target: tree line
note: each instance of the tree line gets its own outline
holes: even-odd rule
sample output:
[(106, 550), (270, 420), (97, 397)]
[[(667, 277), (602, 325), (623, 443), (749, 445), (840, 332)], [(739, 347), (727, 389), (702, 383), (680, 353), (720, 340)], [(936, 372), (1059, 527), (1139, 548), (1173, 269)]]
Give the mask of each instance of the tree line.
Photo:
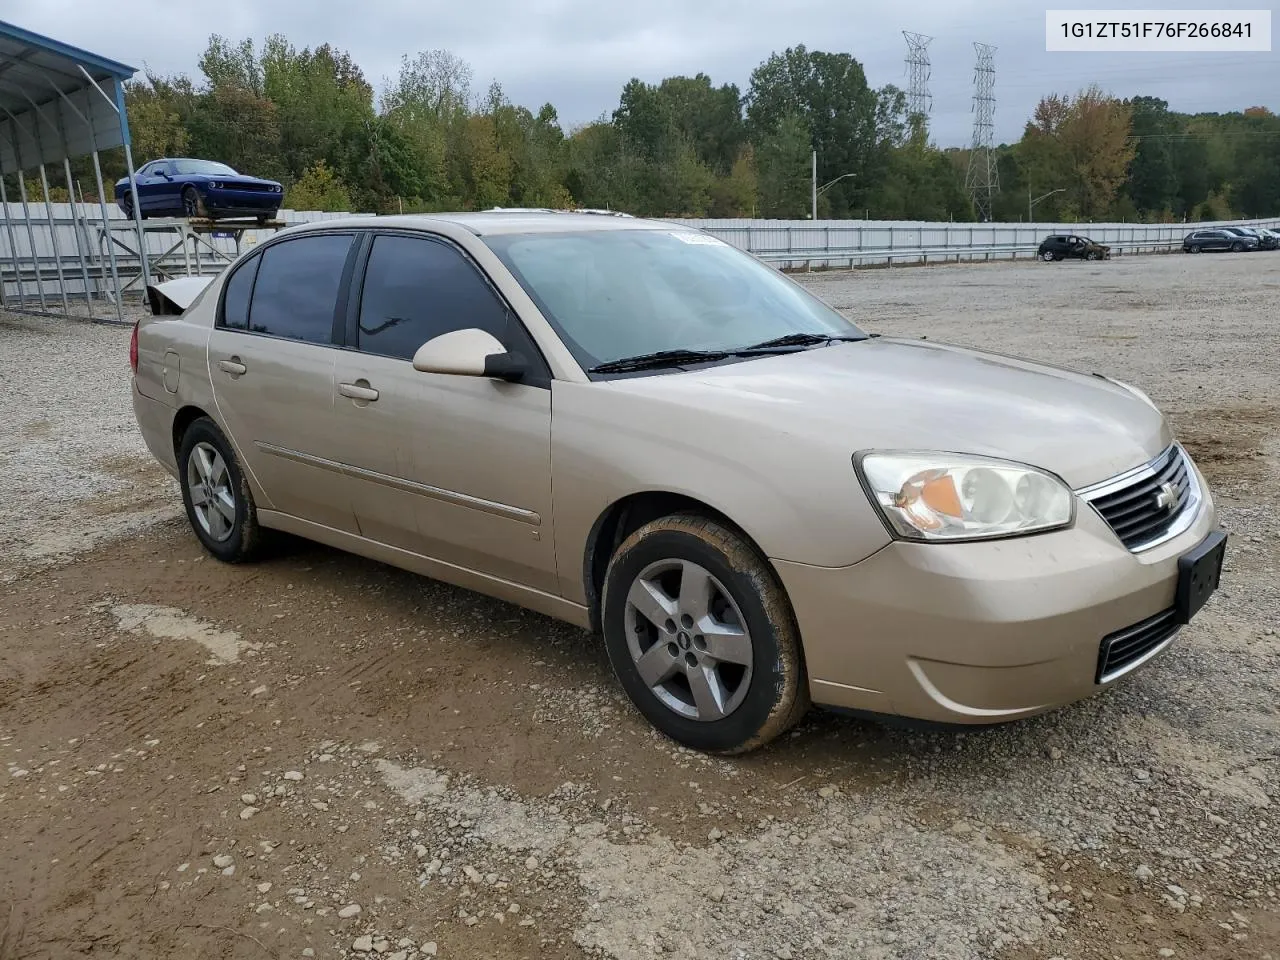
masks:
[[(656, 84), (633, 78), (622, 88), (616, 110), (566, 132), (552, 103), (533, 110), (511, 103), (497, 82), (478, 93), (468, 64), (445, 50), (406, 56), (379, 96), (350, 55), (329, 45), (298, 50), (282, 35), (236, 43), (214, 34), (199, 62), (199, 77), (153, 75), (128, 83), (126, 100), (137, 164), (158, 156), (194, 156), (226, 162), (241, 171), (283, 182), (287, 208), (393, 213), (522, 206), (609, 208), (647, 216), (805, 218), (810, 212), (811, 151), (817, 150), (819, 217), (973, 221), (974, 209), (964, 187), (970, 151), (933, 145), (925, 118), (909, 114), (905, 94), (895, 86), (871, 87), (860, 62), (850, 55), (795, 47), (769, 56), (753, 70), (745, 93), (732, 83), (716, 85), (708, 75), (669, 77)], [(993, 203), (994, 220), (1026, 220), (1029, 200), (1048, 194), (1034, 209), (1035, 220), (1191, 220), (1280, 214), (1280, 119), (1263, 106), (1225, 114), (1182, 114), (1153, 96), (1119, 99), (1095, 87), (1041, 99), (1018, 142), (997, 148), (1000, 191)], [(103, 157), (112, 180), (125, 172), (117, 150)]]

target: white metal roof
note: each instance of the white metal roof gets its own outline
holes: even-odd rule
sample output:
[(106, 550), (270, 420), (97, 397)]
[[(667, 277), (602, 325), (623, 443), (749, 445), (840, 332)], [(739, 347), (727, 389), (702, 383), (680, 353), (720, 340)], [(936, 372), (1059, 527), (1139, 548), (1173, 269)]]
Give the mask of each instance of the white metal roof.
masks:
[(0, 172), (11, 172), (115, 147), (129, 141), (124, 109), (123, 83), (137, 72), (135, 68), (0, 21)]

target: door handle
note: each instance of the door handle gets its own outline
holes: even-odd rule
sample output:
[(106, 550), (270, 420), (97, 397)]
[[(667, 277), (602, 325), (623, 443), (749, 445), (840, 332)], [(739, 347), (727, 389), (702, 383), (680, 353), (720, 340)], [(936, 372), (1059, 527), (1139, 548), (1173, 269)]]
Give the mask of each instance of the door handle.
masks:
[(379, 399), (379, 391), (368, 385), (367, 381), (362, 381), (355, 383), (339, 383), (339, 393), (343, 396), (359, 401), (371, 402)]
[(246, 365), (241, 362), (238, 357), (232, 357), (231, 359), (218, 361), (218, 366), (220, 370), (232, 376), (239, 376), (244, 374), (248, 371)]

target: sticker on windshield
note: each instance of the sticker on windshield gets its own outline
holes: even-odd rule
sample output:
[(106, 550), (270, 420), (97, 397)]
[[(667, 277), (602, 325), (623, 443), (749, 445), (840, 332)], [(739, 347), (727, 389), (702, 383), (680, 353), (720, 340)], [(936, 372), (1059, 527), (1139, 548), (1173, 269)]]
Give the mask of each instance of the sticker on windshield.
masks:
[(707, 234), (696, 232), (682, 232), (672, 232), (672, 235), (683, 242), (689, 244), (722, 245), (724, 242), (715, 237)]

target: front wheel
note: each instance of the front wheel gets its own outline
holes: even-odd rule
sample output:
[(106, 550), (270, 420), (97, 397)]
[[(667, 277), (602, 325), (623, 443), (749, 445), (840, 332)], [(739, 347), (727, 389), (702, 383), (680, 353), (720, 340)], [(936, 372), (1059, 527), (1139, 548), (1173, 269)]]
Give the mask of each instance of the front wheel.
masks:
[(1201, 246), (1193, 244), (1187, 248), (1188, 252), (1193, 254), (1197, 254), (1201, 252)]
[(1088, 261), (1094, 261), (1098, 259), (1098, 255), (1092, 251), (1086, 253), (1085, 259)]
[(690, 513), (653, 520), (629, 536), (610, 560), (604, 584), (601, 621), (608, 657), (623, 687), (640, 712), (665, 735), (693, 749), (722, 754), (743, 753), (769, 742), (797, 723), (809, 707), (809, 694), (798, 630), (785, 592), (766, 562), (739, 534), (712, 520)]
[(178, 454), (180, 487), (187, 515), (193, 530), (204, 547), (218, 559), (232, 563), (243, 562), (253, 558), (259, 550), (261, 538), (253, 496), (231, 445), (216, 424), (208, 417), (201, 417), (190, 424), (183, 435)]
[(1236, 242), (1231, 245), (1231, 252), (1242, 252), (1244, 249), (1244, 245), (1240, 242)]
[(200, 218), (206, 216), (204, 205), (199, 196), (197, 191), (192, 187), (188, 186), (182, 191), (182, 201), (183, 215), (188, 218)]
[(1045, 262), (1051, 262), (1055, 260), (1054, 254), (1050, 251), (1044, 251), (1039, 257)]

